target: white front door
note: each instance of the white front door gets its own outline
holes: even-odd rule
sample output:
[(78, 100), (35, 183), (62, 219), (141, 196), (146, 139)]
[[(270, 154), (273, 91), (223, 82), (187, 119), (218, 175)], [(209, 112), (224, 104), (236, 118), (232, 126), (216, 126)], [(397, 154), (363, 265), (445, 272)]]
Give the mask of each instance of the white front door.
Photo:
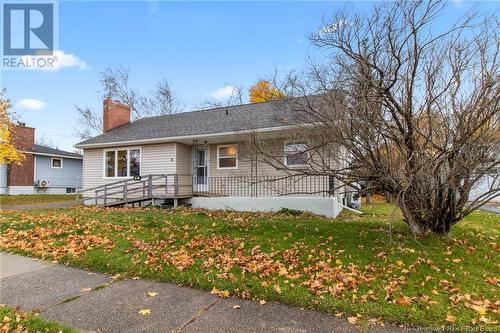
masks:
[(193, 183), (194, 191), (201, 192), (206, 192), (208, 189), (208, 148), (199, 148), (194, 151), (194, 155), (193, 157), (195, 162), (194, 165), (195, 169), (194, 172)]

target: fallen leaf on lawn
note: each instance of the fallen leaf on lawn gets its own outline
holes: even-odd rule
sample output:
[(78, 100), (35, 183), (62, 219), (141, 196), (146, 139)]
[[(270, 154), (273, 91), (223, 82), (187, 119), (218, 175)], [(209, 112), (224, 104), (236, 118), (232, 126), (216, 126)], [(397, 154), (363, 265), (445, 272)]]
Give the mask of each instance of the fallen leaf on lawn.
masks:
[(225, 290), (218, 290), (218, 289), (214, 287), (210, 293), (214, 295), (216, 295), (220, 297), (226, 298), (230, 296), (230, 295), (229, 291)]
[(276, 292), (280, 294), (281, 293), (281, 289), (279, 285), (275, 284), (277, 285), (273, 285), (275, 286), (273, 287)]
[(143, 309), (139, 311), (139, 314), (143, 315), (147, 315), (151, 314), (151, 310), (149, 309)]
[(493, 325), (494, 325), (498, 324), (498, 321), (490, 319), (486, 317), (482, 316), (483, 317), (480, 317), (479, 321), (480, 321), (486, 324)]
[(148, 295), (151, 297), (155, 297), (159, 294), (156, 292), (150, 292), (152, 291), (148, 292)]
[(348, 322), (353, 325), (355, 325), (357, 323), (358, 319), (357, 317), (353, 316), (352, 317), (348, 317)]
[(404, 265), (403, 261), (399, 260), (397, 260), (396, 263), (397, 266), (403, 266)]
[(267, 302), (265, 300), (261, 300), (258, 302), (262, 305), (265, 305)]
[(240, 305), (234, 305), (233, 308), (236, 309), (240, 309)]
[(480, 314), (482, 317), (486, 312), (487, 311), (486, 307), (472, 304), (471, 303), (470, 308), (474, 310)]
[(450, 314), (448, 314), (446, 318), (446, 321), (452, 323), (456, 322), (455, 321), (455, 317)]
[(457, 259), (453, 259), (452, 262), (455, 263), (459, 263), (463, 261), (463, 259), (459, 258), (455, 258)]
[(339, 313), (335, 313), (334, 316), (339, 317), (340, 317), (344, 314), (341, 312), (337, 312)]
[(396, 301), (397, 304), (402, 305), (410, 305), (412, 302), (411, 298), (407, 296), (403, 296), (401, 297), (397, 300)]

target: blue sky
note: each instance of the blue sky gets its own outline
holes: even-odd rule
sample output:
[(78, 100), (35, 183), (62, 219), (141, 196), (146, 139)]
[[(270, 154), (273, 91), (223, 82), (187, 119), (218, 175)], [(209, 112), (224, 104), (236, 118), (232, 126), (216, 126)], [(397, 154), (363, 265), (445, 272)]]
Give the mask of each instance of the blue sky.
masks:
[[(132, 70), (132, 85), (145, 93), (153, 90), (156, 82), (165, 77), (188, 111), (228, 85), (240, 85), (247, 88), (260, 78), (273, 72), (274, 68), (283, 71), (303, 68), (308, 54), (320, 59), (322, 54), (308, 43), (307, 34), (321, 26), (322, 18), (347, 3), (330, 1), (316, 2), (178, 2), (156, 1), (60, 1), (59, 6), (59, 44), (60, 56), (65, 59), (65, 66), (56, 71), (5, 71), (1, 73), (1, 85), (8, 90), (8, 96), (15, 106), (14, 111), (29, 125), (37, 128), (37, 137), (47, 139), (62, 149), (73, 150), (72, 145), (79, 141), (73, 134), (78, 118), (74, 105), (88, 106), (100, 112), (102, 107), (99, 80), (100, 73), (108, 66), (125, 65)], [(465, 11), (472, 4), (455, 0), (438, 23), (444, 25)], [(499, 8), (498, 2), (483, 2), (479, 6), (480, 11), (489, 12)], [(371, 2), (357, 2), (349, 5), (352, 10), (364, 11), (371, 7)]]

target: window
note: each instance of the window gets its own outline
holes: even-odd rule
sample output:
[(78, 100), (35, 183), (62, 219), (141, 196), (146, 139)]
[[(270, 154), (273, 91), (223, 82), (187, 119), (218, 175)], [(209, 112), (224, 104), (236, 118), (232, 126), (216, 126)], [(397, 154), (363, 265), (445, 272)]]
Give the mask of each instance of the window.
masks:
[(218, 169), (237, 169), (238, 165), (237, 159), (238, 149), (237, 145), (233, 144), (234, 145), (222, 145), (217, 147), (217, 154), (218, 166), (217, 164)]
[(51, 167), (54, 168), (62, 168), (63, 166), (63, 162), (61, 158), (52, 158), (51, 161)]
[(140, 175), (140, 168), (141, 150), (138, 148), (134, 148), (132, 149), (123, 149), (109, 150), (105, 151), (105, 156), (104, 175), (106, 178), (121, 177), (131, 177)]
[(105, 172), (106, 177), (115, 177), (115, 151), (107, 151), (106, 154), (106, 174)]
[(76, 193), (76, 188), (66, 188), (66, 194), (72, 194)]
[(284, 160), (286, 166), (301, 166), (306, 165), (309, 159), (309, 153), (307, 152), (308, 148), (305, 143), (286, 143), (284, 148), (285, 162)]

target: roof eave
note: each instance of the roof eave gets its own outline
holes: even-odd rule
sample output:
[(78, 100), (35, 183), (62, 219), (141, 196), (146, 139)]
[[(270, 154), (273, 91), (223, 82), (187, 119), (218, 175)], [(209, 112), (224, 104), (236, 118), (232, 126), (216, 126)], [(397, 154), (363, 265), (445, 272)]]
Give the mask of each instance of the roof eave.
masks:
[(122, 141), (112, 142), (108, 142), (89, 144), (84, 144), (78, 143), (73, 147), (83, 149), (98, 148), (102, 148), (118, 146), (142, 144), (147, 144), (162, 143), (175, 142), (179, 140), (208, 138), (220, 136), (241, 135), (248, 134), (256, 132), (257, 133), (277, 131), (281, 131), (296, 128), (302, 126), (315, 125), (313, 124), (298, 124), (294, 125), (287, 125), (264, 128), (235, 131), (220, 132), (201, 134), (180, 136), (164, 137), (147, 139), (143, 139)]

